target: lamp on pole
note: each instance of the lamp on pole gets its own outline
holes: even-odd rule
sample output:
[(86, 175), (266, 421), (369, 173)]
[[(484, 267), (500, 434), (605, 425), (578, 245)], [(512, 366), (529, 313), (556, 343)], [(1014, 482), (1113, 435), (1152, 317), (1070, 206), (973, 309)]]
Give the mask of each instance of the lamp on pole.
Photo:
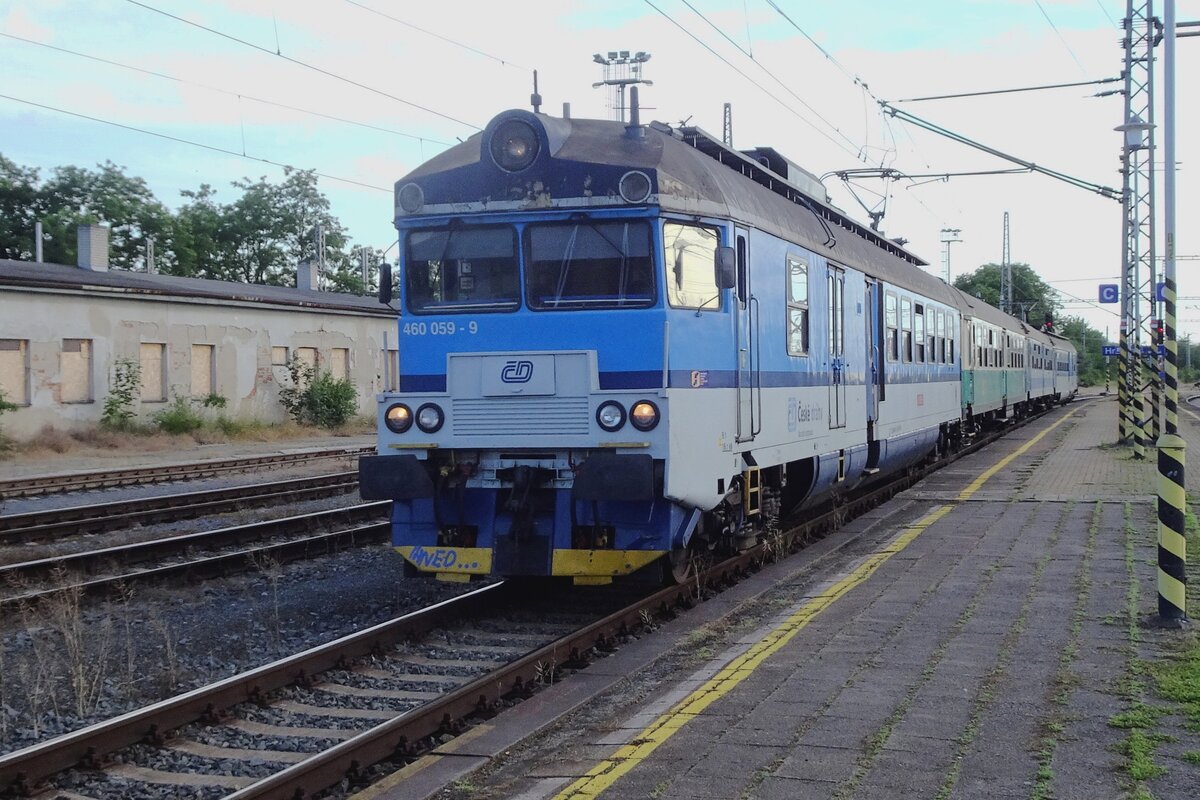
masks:
[(953, 242), (962, 242), (961, 233), (961, 229), (942, 228), (940, 232), (941, 237), (940, 241), (944, 244), (943, 255), (943, 275), (944, 279), (947, 284), (951, 284), (950, 253), (950, 244)]

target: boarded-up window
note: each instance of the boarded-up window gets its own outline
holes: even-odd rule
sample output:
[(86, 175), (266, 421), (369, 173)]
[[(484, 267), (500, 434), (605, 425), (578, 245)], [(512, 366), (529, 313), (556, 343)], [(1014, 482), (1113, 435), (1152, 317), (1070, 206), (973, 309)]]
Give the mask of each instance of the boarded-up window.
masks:
[(387, 350), (387, 361), (386, 365), (387, 373), (385, 377), (385, 385), (388, 391), (398, 391), (398, 350)]
[(165, 357), (166, 345), (161, 343), (141, 343), (139, 352), (140, 356), (141, 378), (140, 398), (142, 402), (160, 402), (166, 400), (167, 382), (166, 372), (167, 362)]
[(214, 345), (194, 344), (191, 347), (191, 397), (206, 397), (215, 393), (214, 357)]
[(0, 393), (5, 401), (19, 405), (29, 405), (28, 340), (0, 339)]
[(92, 366), (92, 340), (84, 339), (63, 339), (60, 357), (60, 402), (65, 403), (89, 403), (93, 401)]
[[(301, 363), (313, 369), (314, 373), (318, 365), (318, 352), (316, 348), (304, 347), (295, 348), (295, 358)], [(302, 385), (298, 388), (304, 388), (305, 381), (301, 381)]]
[(289, 352), (287, 347), (283, 346), (275, 346), (271, 348), (271, 362), (273, 366), (287, 366), (289, 359)]
[(333, 377), (338, 380), (349, 380), (350, 352), (348, 348), (332, 348), (330, 371)]

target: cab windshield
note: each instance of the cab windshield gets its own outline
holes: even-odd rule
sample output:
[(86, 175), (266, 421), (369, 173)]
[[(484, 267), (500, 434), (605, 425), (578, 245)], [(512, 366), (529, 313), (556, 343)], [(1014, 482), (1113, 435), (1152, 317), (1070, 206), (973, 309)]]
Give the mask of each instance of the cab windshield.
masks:
[(440, 313), (460, 311), (514, 311), (519, 304), (518, 264), (514, 229), (507, 226), (492, 227), (421, 230), (410, 232), (407, 242), (406, 286), (409, 310), (415, 313)]
[(624, 221), (604, 222), (579, 222), (529, 225), (525, 230), (526, 266), (526, 302), (531, 309), (548, 310), (649, 307), (655, 303), (655, 286), (649, 224), (643, 221)]

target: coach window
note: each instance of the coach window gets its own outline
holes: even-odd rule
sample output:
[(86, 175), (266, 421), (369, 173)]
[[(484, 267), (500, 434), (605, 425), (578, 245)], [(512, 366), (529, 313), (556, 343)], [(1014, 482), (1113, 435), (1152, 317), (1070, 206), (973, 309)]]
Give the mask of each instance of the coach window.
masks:
[(886, 296), (886, 324), (888, 341), (887, 346), (888, 350), (887, 359), (894, 362), (899, 360), (899, 345), (897, 299), (896, 295), (889, 292)]
[(945, 363), (946, 359), (946, 321), (945, 312), (940, 309), (936, 311), (936, 323), (934, 350), (934, 354), (933, 358), (939, 363)]
[(787, 345), (789, 354), (795, 356), (807, 355), (809, 347), (808, 263), (797, 257), (788, 254), (786, 261), (788, 278), (788, 293), (787, 298), (788, 324)]
[(947, 363), (952, 364), (955, 362), (955, 348), (956, 334), (960, 329), (957, 321), (953, 313), (947, 312), (946, 318), (948, 338)]
[(902, 341), (901, 346), (903, 361), (909, 363), (913, 361), (913, 316), (912, 318), (913, 305), (911, 299), (907, 297), (901, 297), (901, 315), (900, 319), (902, 332)]
[(922, 363), (925, 361), (925, 353), (926, 349), (925, 340), (925, 317), (924, 306), (919, 303), (915, 305), (914, 328), (915, 358), (915, 362)]
[[(654, 304), (656, 296), (649, 224), (641, 221), (591, 221), (568, 224), (541, 224), (528, 226), (525, 231), (526, 261), (526, 295), (529, 308), (537, 310), (643, 308)], [(675, 245), (682, 245), (687, 251), (682, 260), (698, 263), (706, 260), (709, 280), (713, 280), (716, 230), (677, 225), (687, 236), (668, 234)], [(715, 290), (696, 302), (701, 303), (713, 296)]]
[(413, 313), (441, 313), (515, 310), (519, 304), (517, 255), (514, 230), (509, 227), (461, 227), (412, 231), (407, 237), (407, 263), (405, 271), (408, 306)]

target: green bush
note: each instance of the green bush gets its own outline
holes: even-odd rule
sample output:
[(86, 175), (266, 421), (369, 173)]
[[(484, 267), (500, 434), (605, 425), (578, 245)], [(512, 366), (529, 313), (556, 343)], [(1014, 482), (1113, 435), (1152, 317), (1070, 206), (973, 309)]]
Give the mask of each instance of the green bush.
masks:
[(318, 374), (315, 368), (293, 357), (288, 365), (291, 384), (282, 388), (279, 393), (280, 401), (292, 418), (299, 424), (310, 424), (326, 428), (333, 428), (344, 424), (354, 415), (357, 405), (357, 393), (350, 380), (336, 379), (327, 371)]
[(141, 386), (141, 367), (138, 361), (128, 358), (119, 358), (114, 361), (113, 372), (108, 394), (105, 399), (100, 423), (102, 427), (108, 430), (125, 431), (132, 429), (135, 415), (132, 406)]
[(153, 421), (160, 430), (170, 434), (187, 434), (204, 427), (205, 421), (193, 408), (188, 399), (176, 396), (172, 404), (167, 408), (153, 415)]
[[(3, 392), (0, 390), (0, 417), (7, 412), (16, 410), (19, 406), (5, 400)], [(2, 427), (0, 425), (0, 452), (4, 452), (10, 450), (12, 446), (12, 440), (4, 434)]]

